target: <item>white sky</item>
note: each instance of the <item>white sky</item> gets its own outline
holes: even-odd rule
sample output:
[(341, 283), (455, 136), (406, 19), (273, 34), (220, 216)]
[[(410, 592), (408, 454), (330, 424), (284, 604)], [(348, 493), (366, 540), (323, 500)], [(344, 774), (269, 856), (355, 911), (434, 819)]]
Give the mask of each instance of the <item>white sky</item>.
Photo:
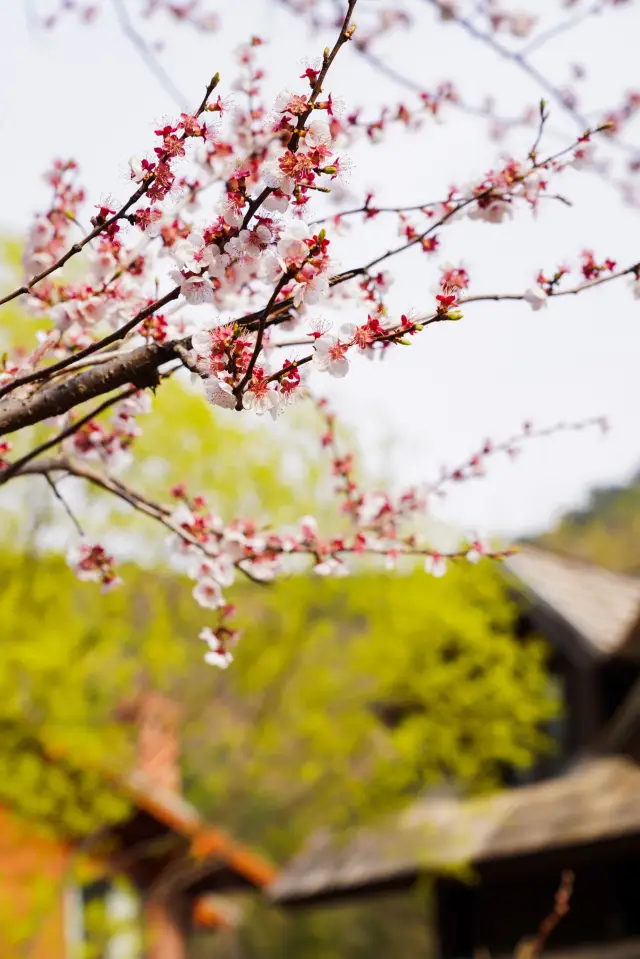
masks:
[[(495, 461), (486, 480), (461, 487), (446, 502), (442, 515), (472, 530), (518, 532), (542, 527), (562, 510), (580, 503), (591, 485), (625, 480), (640, 464), (639, 400), (640, 301), (632, 299), (629, 281), (623, 280), (584, 295), (551, 303), (546, 311), (533, 313), (526, 304), (469, 304), (463, 322), (436, 327), (416, 340), (412, 349), (396, 349), (382, 366), (358, 360), (345, 381), (322, 380), (321, 386), (356, 433), (372, 466), (403, 486), (435, 476), (442, 464), (462, 461), (488, 435), (498, 439), (512, 434), (526, 418), (538, 426), (605, 413), (614, 427), (605, 441), (596, 432), (537, 442), (513, 464)], [(117, 25), (109, 0), (98, 23), (87, 29), (69, 18), (50, 34), (29, 27), (22, 0), (0, 2), (0, 140), (3, 144), (0, 231), (23, 231), (35, 210), (46, 208), (47, 192), (39, 176), (54, 156), (77, 158), (92, 203), (107, 195), (124, 196), (127, 187), (124, 172), (128, 156), (149, 153), (153, 123), (176, 109)], [(397, 278), (390, 303), (400, 312), (430, 309), (439, 263), (463, 263), (471, 273), (472, 293), (524, 291), (541, 266), (550, 270), (562, 261), (575, 263), (582, 248), (593, 248), (598, 257), (612, 256), (623, 267), (640, 259), (640, 212), (622, 206), (614, 190), (590, 174), (567, 173), (555, 187), (575, 203), (572, 209), (548, 201), (536, 221), (523, 212), (508, 226), (463, 222), (441, 231), (441, 252), (430, 258), (413, 250), (390, 263)], [(377, 202), (406, 203), (440, 199), (449, 185), (480, 177), (497, 159), (503, 146), (487, 141), (483, 125), (448, 109), (443, 125), (429, 121), (418, 134), (392, 135), (382, 147), (355, 149), (349, 187), (360, 197), (365, 187), (376, 187)], [(302, 57), (318, 55), (333, 35), (309, 37), (306, 28), (275, 3), (256, 1), (220, 5), (224, 31), (199, 38), (189, 27), (171, 27), (162, 62), (175, 82), (195, 104), (212, 72), (221, 71), (223, 96), (236, 75), (232, 50), (251, 33), (271, 41), (264, 54), (270, 92), (296, 84)], [(393, 64), (430, 87), (449, 78), (478, 102), (491, 91), (505, 114), (538, 100), (541, 93), (511, 65), (500, 61), (453, 26), (436, 25), (425, 4), (415, 0), (417, 24), (381, 47)], [(567, 63), (581, 62), (590, 68), (584, 88), (586, 109), (610, 105), (640, 81), (636, 51), (640, 14), (632, 1), (557, 41), (535, 59), (561, 86), (568, 78)], [(341, 56), (326, 87), (372, 117), (377, 103), (412, 102), (408, 94), (372, 70), (348, 48)], [(394, 219), (380, 220), (373, 231), (357, 231), (336, 246), (340, 266), (349, 267), (397, 242)], [(573, 124), (555, 107), (549, 127), (566, 132), (565, 140), (547, 139), (550, 152), (574, 136)], [(165, 23), (153, 21), (145, 26), (149, 38), (167, 34)], [(356, 22), (378, 7), (378, 0), (365, 0)], [(538, 0), (530, 6), (548, 10), (551, 0)], [(129, 10), (138, 10), (139, 0), (124, 0)], [(518, 141), (525, 154), (531, 134)], [(52, 5), (42, 0), (35, 4), (43, 12)]]

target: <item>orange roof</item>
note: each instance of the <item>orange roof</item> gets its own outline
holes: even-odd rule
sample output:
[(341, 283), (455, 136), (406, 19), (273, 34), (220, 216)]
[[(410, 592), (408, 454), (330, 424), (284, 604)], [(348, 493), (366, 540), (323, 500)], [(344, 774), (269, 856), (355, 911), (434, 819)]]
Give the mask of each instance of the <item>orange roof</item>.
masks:
[(227, 899), (211, 895), (205, 895), (196, 900), (193, 911), (193, 920), (197, 926), (213, 929), (221, 928), (232, 929), (238, 925), (241, 917), (241, 909), (237, 904)]
[(242, 844), (238, 843), (223, 831), (204, 822), (196, 809), (180, 795), (163, 789), (152, 782), (140, 772), (132, 772), (122, 784), (137, 807), (143, 809), (181, 835), (191, 840), (191, 852), (195, 859), (202, 860), (214, 855), (222, 859), (233, 869), (254, 885), (262, 888), (268, 885), (275, 879), (276, 869), (271, 863)]

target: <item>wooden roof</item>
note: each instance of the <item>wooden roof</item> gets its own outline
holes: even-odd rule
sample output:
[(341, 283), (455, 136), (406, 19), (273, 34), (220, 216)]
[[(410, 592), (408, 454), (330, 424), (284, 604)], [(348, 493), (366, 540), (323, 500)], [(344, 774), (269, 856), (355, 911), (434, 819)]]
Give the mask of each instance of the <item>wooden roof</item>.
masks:
[(518, 582), (518, 591), (530, 599), (539, 612), (545, 613), (565, 628), (590, 657), (596, 660), (615, 655), (637, 656), (640, 652), (638, 625), (640, 621), (640, 578), (612, 572), (591, 564), (544, 551), (530, 546), (522, 546), (519, 552), (505, 560), (505, 568)]
[(438, 873), (458, 867), (526, 856), (554, 848), (564, 849), (632, 834), (640, 834), (640, 767), (623, 757), (603, 757), (586, 760), (563, 776), (526, 787), (502, 791), (484, 798), (465, 799), (428, 797), (414, 804), (398, 817), (361, 831), (342, 845), (326, 833), (316, 835), (304, 850), (282, 871), (268, 891), (276, 903), (309, 902), (412, 878), (425, 873)]

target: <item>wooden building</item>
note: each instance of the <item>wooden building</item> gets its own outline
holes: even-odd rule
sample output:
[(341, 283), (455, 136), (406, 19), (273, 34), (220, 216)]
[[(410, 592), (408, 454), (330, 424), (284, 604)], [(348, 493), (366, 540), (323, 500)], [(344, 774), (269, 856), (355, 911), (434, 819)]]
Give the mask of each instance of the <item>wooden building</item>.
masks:
[[(434, 916), (440, 959), (511, 956), (520, 939), (534, 934), (551, 907), (562, 869), (574, 869), (576, 878), (571, 910), (553, 933), (547, 948), (549, 959), (640, 959), (640, 602), (640, 579), (615, 574), (593, 566), (527, 547), (505, 565), (508, 587), (518, 595), (522, 614), (518, 632), (523, 643), (532, 632), (542, 633), (552, 646), (551, 679), (561, 691), (565, 714), (549, 729), (558, 744), (555, 757), (543, 759), (524, 776), (506, 770), (503, 789), (485, 798), (462, 798), (451, 793), (426, 795), (398, 816), (368, 828), (339, 843), (326, 834), (317, 834), (281, 873), (269, 891), (274, 902), (289, 907), (343, 901), (411, 888), (422, 876), (433, 877)], [(462, 880), (461, 866), (471, 866), (471, 879)]]
[[(99, 771), (105, 788), (126, 799), (127, 817), (87, 837), (73, 836), (52, 821), (44, 834), (40, 822), (31, 822), (9, 808), (0, 808), (0, 956), (4, 959), (77, 959), (92, 941), (89, 914), (104, 916), (105, 926), (97, 953), (105, 959), (186, 959), (190, 934), (197, 929), (233, 926), (237, 919), (237, 907), (225, 894), (264, 888), (276, 875), (270, 864), (217, 827), (208, 824), (182, 795), (178, 761), (179, 748), (178, 719), (174, 704), (150, 692), (126, 704), (119, 716), (137, 725), (138, 765), (128, 776), (118, 777)], [(80, 786), (83, 772), (70, 756), (45, 756), (53, 772), (74, 776)], [(26, 939), (14, 946), (12, 933), (24, 927)], [(40, 748), (34, 738), (25, 748)]]

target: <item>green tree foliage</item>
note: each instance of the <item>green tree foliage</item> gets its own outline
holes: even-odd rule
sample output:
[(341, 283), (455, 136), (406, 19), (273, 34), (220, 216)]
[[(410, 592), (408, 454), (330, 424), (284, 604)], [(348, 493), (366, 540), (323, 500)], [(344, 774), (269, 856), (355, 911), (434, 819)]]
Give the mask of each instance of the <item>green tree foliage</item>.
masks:
[(545, 548), (601, 565), (612, 570), (640, 575), (640, 473), (626, 485), (594, 489), (585, 508), (569, 512), (562, 517), (553, 529), (538, 537), (537, 543)]

